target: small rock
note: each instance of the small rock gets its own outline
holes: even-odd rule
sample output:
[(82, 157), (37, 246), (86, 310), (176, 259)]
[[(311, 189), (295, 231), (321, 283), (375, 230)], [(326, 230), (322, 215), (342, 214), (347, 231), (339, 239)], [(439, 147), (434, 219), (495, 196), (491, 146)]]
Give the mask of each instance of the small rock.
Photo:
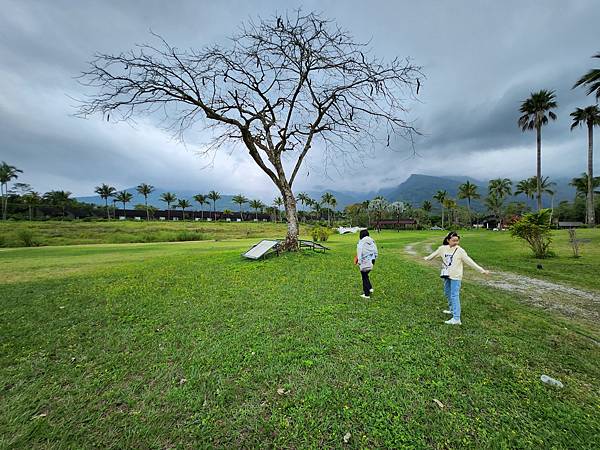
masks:
[(179, 384), (180, 386), (186, 383), (187, 381), (187, 379), (186, 378), (182, 378), (179, 380)]
[(348, 443), (351, 437), (351, 433), (349, 432), (347, 432), (343, 437), (343, 439), (344, 443)]
[(277, 391), (278, 394), (281, 395), (285, 395), (289, 394), (290, 391), (288, 390), (283, 389), (285, 388), (278, 388)]
[(564, 386), (562, 382), (546, 375), (542, 375), (540, 378), (543, 383), (560, 388), (563, 388)]

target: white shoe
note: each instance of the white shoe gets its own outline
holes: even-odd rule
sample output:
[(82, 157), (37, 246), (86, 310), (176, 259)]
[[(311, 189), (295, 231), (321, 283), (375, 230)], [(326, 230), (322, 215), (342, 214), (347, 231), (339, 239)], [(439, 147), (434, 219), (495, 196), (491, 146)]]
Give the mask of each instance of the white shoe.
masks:
[(373, 293), (374, 291), (374, 290), (372, 287), (370, 290), (370, 293)]
[(363, 293), (363, 294), (360, 295), (361, 297), (366, 299), (370, 299), (370, 296), (368, 296)]
[(444, 322), (445, 324), (454, 325), (461, 325), (461, 321), (453, 318)]
[(453, 314), (452, 311), (448, 310), (443, 310), (443, 313), (447, 314), (451, 314), (449, 315)]

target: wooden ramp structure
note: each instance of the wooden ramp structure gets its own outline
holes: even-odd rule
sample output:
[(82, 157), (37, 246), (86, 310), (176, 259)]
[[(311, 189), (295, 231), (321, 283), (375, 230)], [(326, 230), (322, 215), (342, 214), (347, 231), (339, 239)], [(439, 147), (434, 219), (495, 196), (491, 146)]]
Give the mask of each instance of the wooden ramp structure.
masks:
[(262, 240), (251, 248), (246, 252), (241, 255), (244, 257), (250, 259), (257, 260), (265, 256), (269, 253), (275, 251), (273, 252), (279, 253), (280, 245), (281, 241), (277, 240)]
[[(255, 260), (266, 257), (268, 254), (275, 253), (277, 254), (281, 251), (283, 240), (270, 239), (272, 240), (263, 240), (252, 246), (249, 250), (242, 254), (242, 257)], [(306, 249), (312, 249), (313, 251), (324, 252), (331, 249), (323, 245), (316, 242), (305, 240), (298, 240), (299, 250)]]

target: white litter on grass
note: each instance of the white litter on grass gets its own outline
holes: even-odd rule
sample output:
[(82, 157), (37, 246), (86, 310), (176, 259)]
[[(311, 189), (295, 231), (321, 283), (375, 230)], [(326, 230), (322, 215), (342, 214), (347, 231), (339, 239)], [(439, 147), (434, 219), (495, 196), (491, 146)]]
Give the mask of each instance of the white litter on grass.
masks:
[(560, 388), (563, 388), (564, 386), (562, 382), (546, 375), (542, 375), (540, 379), (543, 383)]

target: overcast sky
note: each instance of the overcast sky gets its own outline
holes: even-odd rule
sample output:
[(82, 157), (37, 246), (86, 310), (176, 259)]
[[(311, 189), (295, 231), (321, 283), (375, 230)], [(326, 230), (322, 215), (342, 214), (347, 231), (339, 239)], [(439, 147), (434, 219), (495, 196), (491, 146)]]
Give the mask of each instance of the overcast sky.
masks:
[(386, 58), (411, 56), (428, 77), (421, 92), (421, 104), (412, 104), (411, 116), (425, 135), (417, 141), (415, 157), (408, 146), (399, 142), (399, 152), (380, 150), (362, 166), (324, 172), (318, 148), (299, 177), (294, 190), (323, 189), (367, 191), (399, 184), (412, 173), (439, 175), (465, 175), (484, 180), (494, 177), (524, 178), (535, 173), (535, 133), (522, 133), (516, 125), (519, 105), (533, 90), (556, 89), (558, 119), (543, 130), (543, 173), (552, 177), (573, 177), (586, 170), (586, 131), (581, 129), (570, 132), (570, 111), (594, 103), (582, 89), (570, 90), (577, 78), (599, 63), (590, 56), (600, 51), (600, 2), (596, 0), (556, 1), (360, 1), (184, 1), (0, 0), (0, 159), (25, 171), (18, 180), (29, 183), (37, 190), (64, 189), (79, 195), (90, 195), (96, 185), (105, 182), (122, 189), (144, 182), (168, 189), (216, 190), (226, 193), (267, 196), (275, 191), (270, 181), (241, 150), (222, 149), (212, 162), (198, 157), (196, 145), (178, 143), (148, 118), (143, 118), (135, 125), (103, 122), (99, 116), (85, 120), (74, 117), (74, 98), (81, 98), (84, 90), (75, 79), (95, 52), (116, 53), (150, 40), (150, 28), (178, 47), (199, 47), (216, 42), (224, 43), (241, 22), (260, 16), (267, 17), (293, 9), (315, 10), (336, 21), (362, 41), (371, 40), (374, 53)]

